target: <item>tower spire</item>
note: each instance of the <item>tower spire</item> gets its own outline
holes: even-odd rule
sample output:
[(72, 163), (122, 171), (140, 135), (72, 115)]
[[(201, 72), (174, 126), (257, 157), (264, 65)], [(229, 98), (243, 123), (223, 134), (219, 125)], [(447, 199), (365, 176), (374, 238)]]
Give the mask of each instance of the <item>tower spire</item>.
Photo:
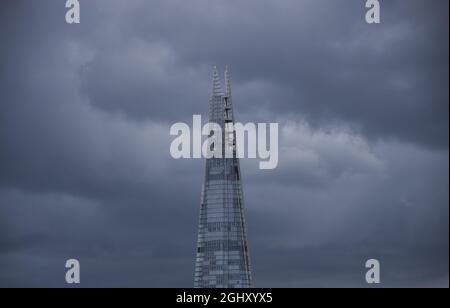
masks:
[(219, 76), (216, 65), (215, 67), (214, 65), (213, 72), (213, 96), (219, 96), (223, 95), (223, 94), (222, 90)]
[[(223, 142), (222, 157), (214, 157), (206, 159), (205, 179), (202, 188), (199, 223), (198, 239), (194, 286), (198, 288), (246, 288), (251, 287), (251, 272), (244, 211), (244, 200), (239, 159), (236, 154), (235, 131), (226, 131), (227, 124), (233, 123), (233, 112), (231, 102), (231, 96), (230, 77), (228, 68), (225, 73), (225, 88), (226, 94), (223, 94), (216, 66), (213, 70), (213, 93), (209, 101), (210, 114), (210, 122), (216, 123), (222, 128), (221, 135), (217, 139)], [(231, 157), (224, 156), (231, 152)]]
[(230, 66), (226, 65), (225, 70), (225, 89), (226, 91), (225, 95), (229, 97), (231, 97), (231, 79), (229, 67)]

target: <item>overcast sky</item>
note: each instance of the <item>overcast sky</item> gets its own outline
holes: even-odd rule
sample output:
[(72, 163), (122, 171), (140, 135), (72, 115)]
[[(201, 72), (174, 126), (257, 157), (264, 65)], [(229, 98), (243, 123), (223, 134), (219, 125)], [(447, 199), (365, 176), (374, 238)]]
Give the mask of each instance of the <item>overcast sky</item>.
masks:
[(275, 1), (207, 0), (89, 0), (81, 1), (81, 25), (65, 24), (65, 0), (17, 1), (1, 1), (0, 18), (0, 287), (65, 287), (65, 260), (72, 258), (80, 259), (82, 287), (192, 287), (200, 196), (204, 160), (173, 160), (169, 152), (171, 124), (192, 119), (192, 114), (207, 114), (213, 66), (231, 65), (235, 117), (242, 122), (278, 122), (280, 126), (280, 156), (277, 170), (259, 170), (257, 160), (241, 161), (252, 269), (255, 287), (365, 287), (365, 260), (375, 258), (381, 261), (382, 286), (449, 286), (449, 81), (448, 0), (381, 0), (381, 25), (366, 24), (364, 0), (279, 0)]

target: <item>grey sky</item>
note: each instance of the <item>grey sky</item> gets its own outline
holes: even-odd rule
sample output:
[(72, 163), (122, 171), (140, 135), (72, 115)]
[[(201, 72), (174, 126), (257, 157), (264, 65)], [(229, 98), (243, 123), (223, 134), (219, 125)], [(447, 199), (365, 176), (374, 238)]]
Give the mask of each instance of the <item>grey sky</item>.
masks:
[(448, 286), (449, 135), (448, 116), (448, 0), (395, 0), (382, 2), (382, 24), (366, 25), (364, 0), (286, 0), (266, 2), (229, 0), (207, 1), (81, 0), (81, 25), (66, 25), (64, 1), (8, 1), (0, 9), (0, 260), (0, 286), (64, 286), (65, 259), (77, 258), (81, 261), (83, 286), (192, 287), (200, 190), (204, 166), (203, 160), (173, 160), (169, 153), (169, 126), (178, 121), (191, 121), (193, 114), (207, 114), (212, 65), (231, 64), (236, 118), (241, 121), (280, 122), (280, 156), (277, 170), (259, 170), (256, 161), (243, 160), (242, 167), (252, 265), (256, 287), (365, 286), (365, 260), (377, 257), (382, 263), (383, 286)]

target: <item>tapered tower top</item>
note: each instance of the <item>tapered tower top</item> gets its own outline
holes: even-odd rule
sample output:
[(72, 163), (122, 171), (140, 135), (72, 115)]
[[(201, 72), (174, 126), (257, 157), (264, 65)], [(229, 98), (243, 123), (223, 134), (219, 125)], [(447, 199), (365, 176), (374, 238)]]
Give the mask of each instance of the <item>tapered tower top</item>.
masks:
[(230, 72), (228, 64), (225, 68), (225, 91), (226, 91), (225, 95), (229, 97), (231, 97), (231, 79)]
[(213, 72), (213, 96), (222, 96), (223, 94), (220, 81), (220, 80), (216, 65), (215, 67), (214, 65)]

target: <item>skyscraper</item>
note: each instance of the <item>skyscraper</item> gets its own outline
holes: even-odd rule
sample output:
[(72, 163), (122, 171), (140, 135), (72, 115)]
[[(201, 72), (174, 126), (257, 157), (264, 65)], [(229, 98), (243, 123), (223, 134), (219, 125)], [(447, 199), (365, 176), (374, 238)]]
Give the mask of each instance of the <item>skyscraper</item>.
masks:
[(211, 158), (206, 160), (205, 180), (202, 187), (200, 207), (199, 228), (195, 274), (195, 288), (247, 288), (251, 286), (251, 275), (244, 212), (243, 196), (239, 160), (236, 156), (236, 137), (234, 132), (226, 132), (225, 127), (234, 122), (231, 92), (231, 83), (228, 68), (225, 72), (225, 94), (222, 90), (218, 73), (214, 67), (213, 78), (213, 87), (209, 105), (209, 122), (216, 123), (222, 127), (222, 157), (225, 157), (225, 152), (227, 145), (233, 154), (233, 158)]

